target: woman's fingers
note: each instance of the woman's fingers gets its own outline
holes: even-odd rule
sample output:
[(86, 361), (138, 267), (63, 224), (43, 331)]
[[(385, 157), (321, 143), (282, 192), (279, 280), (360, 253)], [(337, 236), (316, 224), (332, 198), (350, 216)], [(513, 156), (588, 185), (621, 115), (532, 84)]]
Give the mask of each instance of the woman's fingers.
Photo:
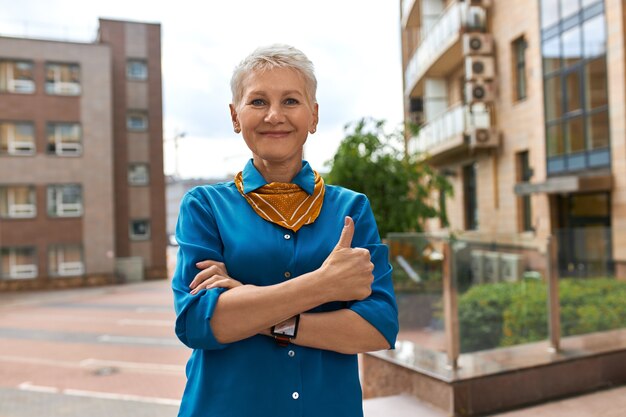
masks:
[(228, 276), (228, 274), (224, 265), (224, 264), (211, 261), (205, 261), (197, 263), (204, 266), (203, 270), (198, 273), (194, 278), (190, 284), (189, 287), (193, 289), (197, 286), (202, 282), (214, 275)]
[(214, 275), (198, 285), (190, 292), (193, 296), (204, 289), (219, 288), (223, 288), (230, 289), (242, 285), (240, 282), (231, 278), (218, 275)]

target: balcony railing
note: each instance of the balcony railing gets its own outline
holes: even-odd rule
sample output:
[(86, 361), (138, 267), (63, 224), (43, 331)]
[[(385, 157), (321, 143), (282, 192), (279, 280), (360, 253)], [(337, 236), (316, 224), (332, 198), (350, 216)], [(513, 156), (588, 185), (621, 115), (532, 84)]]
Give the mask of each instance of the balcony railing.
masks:
[(490, 114), (484, 106), (475, 105), (472, 107), (460, 104), (449, 109), (449, 110), (428, 122), (420, 129), (418, 135), (412, 138), (409, 144), (409, 151), (412, 153), (426, 153), (435, 154), (442, 150), (446, 150), (463, 144), (463, 135), (468, 134), (471, 129), (476, 128), (488, 128), (491, 124), (491, 118)]
[(58, 271), (59, 276), (79, 276), (84, 274), (84, 264), (79, 261), (75, 262), (63, 262), (59, 264)]
[(460, 31), (462, 27), (462, 10), (463, 4), (456, 2), (448, 7), (442, 14), (438, 21), (431, 27), (423, 31), (422, 41), (417, 50), (409, 62), (405, 71), (405, 78), (406, 94), (409, 95), (415, 85), (423, 76), (428, 68), (430, 68), (435, 60), (452, 45), (459, 36)]
[(406, 27), (409, 17), (410, 14), (417, 1), (422, 1), (420, 0), (402, 0), (402, 7), (401, 5), (402, 14), (401, 19), (404, 27)]
[(22, 265), (11, 265), (9, 269), (9, 279), (29, 279), (36, 278), (38, 274), (38, 270), (37, 265), (29, 264)]
[(10, 218), (32, 218), (36, 216), (36, 206), (33, 204), (11, 204), (8, 209), (8, 213)]

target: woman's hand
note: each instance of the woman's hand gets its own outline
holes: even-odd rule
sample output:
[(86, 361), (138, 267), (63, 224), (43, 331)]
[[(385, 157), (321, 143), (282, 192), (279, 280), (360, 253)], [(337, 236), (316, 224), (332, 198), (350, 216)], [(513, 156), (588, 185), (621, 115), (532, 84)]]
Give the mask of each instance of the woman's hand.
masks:
[(225, 288), (230, 289), (242, 285), (242, 283), (230, 277), (223, 263), (209, 260), (198, 262), (195, 266), (202, 270), (193, 279), (189, 286), (191, 290), (190, 294), (194, 295), (203, 289), (218, 288)]
[(354, 223), (351, 217), (347, 217), (338, 244), (320, 267), (320, 280), (324, 281), (323, 285), (331, 292), (332, 301), (349, 301), (366, 299), (371, 293), (371, 286), (374, 278), (373, 273), (374, 266), (371, 261), (369, 250), (362, 248), (351, 248), (354, 231)]

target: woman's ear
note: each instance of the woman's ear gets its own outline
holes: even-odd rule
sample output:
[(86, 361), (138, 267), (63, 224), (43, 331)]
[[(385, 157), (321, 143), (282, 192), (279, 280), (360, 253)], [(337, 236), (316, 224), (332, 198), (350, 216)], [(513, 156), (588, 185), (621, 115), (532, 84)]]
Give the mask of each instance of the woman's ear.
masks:
[(319, 119), (319, 108), (318, 103), (314, 103), (313, 109), (312, 120), (309, 129), (309, 133), (313, 134), (314, 133), (316, 132), (317, 126)]
[(231, 115), (231, 119), (233, 124), (233, 128), (235, 133), (240, 133), (241, 129), (236, 110), (234, 104), (230, 103), (229, 106), (230, 111)]

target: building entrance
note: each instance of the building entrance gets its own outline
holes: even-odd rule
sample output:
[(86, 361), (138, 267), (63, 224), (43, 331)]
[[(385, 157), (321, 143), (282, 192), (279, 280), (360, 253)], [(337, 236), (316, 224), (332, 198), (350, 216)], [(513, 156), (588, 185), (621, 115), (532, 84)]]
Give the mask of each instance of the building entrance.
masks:
[(604, 193), (574, 194), (557, 197), (558, 221), (558, 227), (554, 233), (557, 237), (560, 277), (594, 277), (611, 276), (615, 273), (612, 257), (610, 193)]

